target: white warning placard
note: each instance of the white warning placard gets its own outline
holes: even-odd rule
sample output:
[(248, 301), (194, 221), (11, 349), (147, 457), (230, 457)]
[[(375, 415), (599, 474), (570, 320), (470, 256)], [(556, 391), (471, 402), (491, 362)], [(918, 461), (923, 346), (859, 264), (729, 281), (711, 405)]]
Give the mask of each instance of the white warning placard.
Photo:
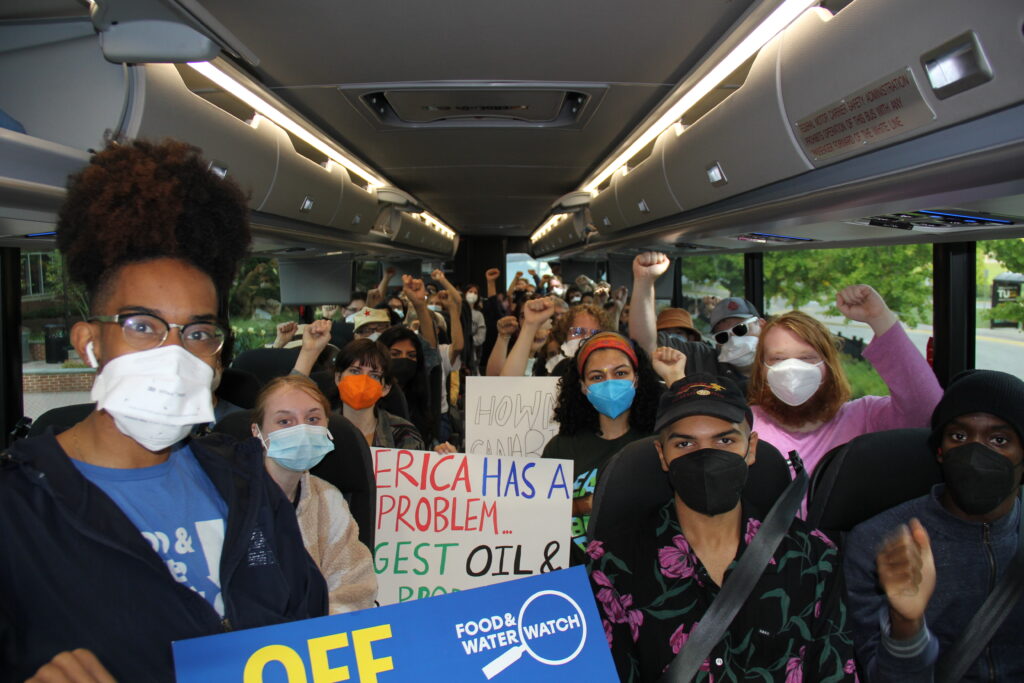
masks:
[(795, 132), (806, 154), (814, 161), (826, 160), (858, 152), (868, 145), (875, 144), (924, 125), (934, 120), (935, 114), (925, 100), (910, 68), (904, 68), (870, 84), (794, 123)]

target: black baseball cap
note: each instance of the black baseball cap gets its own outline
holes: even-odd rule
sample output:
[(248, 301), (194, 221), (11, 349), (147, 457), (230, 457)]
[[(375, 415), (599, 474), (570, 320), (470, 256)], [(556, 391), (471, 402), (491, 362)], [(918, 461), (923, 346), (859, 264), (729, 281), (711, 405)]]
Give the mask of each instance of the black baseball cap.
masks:
[(753, 417), (744, 395), (733, 381), (728, 378), (704, 373), (698, 373), (675, 382), (660, 398), (654, 431), (659, 431), (685, 417), (696, 415), (706, 415), (720, 418), (731, 423), (740, 423), (744, 421), (753, 426)]

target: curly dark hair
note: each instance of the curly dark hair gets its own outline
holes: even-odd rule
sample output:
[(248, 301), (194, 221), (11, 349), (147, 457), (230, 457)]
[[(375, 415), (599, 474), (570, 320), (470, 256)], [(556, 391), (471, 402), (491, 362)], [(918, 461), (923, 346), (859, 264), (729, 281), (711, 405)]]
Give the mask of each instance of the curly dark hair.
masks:
[(383, 384), (387, 385), (392, 383), (393, 378), (390, 368), (390, 355), (387, 347), (378, 342), (367, 338), (353, 340), (343, 347), (334, 360), (334, 369), (336, 373), (341, 373), (356, 362), (376, 368), (381, 372)]
[[(582, 432), (590, 432), (597, 433), (600, 429), (598, 413), (581, 390), (582, 380), (575, 357), (569, 363), (558, 384), (558, 394), (553, 418), (560, 424), (559, 434), (570, 436)], [(634, 368), (637, 375), (637, 391), (630, 409), (629, 424), (632, 429), (644, 434), (653, 434), (659, 399), (663, 390), (659, 377), (655, 371), (647, 354), (637, 345), (632, 344), (637, 356), (638, 366)]]
[(212, 278), (222, 310), (239, 263), (251, 243), (247, 200), (235, 183), (212, 174), (197, 148), (171, 139), (157, 144), (140, 140), (122, 145), (112, 143), (94, 155), (84, 170), (70, 177), (67, 197), (60, 211), (57, 226), (57, 246), (64, 255), (70, 277), (85, 286), (92, 308), (104, 295), (115, 274), (123, 265), (167, 257), (183, 260)]

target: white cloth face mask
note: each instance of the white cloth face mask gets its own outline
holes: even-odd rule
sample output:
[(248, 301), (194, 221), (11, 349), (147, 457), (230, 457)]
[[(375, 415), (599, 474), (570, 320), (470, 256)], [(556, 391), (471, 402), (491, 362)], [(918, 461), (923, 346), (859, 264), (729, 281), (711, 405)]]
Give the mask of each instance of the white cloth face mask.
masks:
[(719, 347), (718, 361), (722, 363), (728, 363), (740, 369), (749, 368), (753, 363), (759, 338), (749, 333), (743, 336), (731, 336), (727, 342)]
[(767, 368), (766, 379), (773, 394), (782, 402), (791, 406), (800, 406), (813, 396), (823, 382), (823, 376), (821, 368), (823, 361), (812, 364), (792, 357)]
[(214, 373), (212, 367), (177, 344), (121, 355), (107, 363), (94, 381), (91, 397), (101, 409), (111, 415), (120, 431), (150, 451), (161, 451), (186, 437), (194, 425), (212, 422), (214, 418), (211, 387)]

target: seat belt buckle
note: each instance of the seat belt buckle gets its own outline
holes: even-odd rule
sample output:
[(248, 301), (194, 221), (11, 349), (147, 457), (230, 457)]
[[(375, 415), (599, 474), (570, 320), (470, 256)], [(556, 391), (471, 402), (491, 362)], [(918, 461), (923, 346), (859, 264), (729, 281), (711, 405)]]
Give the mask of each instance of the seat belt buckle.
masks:
[(805, 470), (803, 462), (796, 450), (791, 450), (788, 454), (788, 463), (796, 475)]

